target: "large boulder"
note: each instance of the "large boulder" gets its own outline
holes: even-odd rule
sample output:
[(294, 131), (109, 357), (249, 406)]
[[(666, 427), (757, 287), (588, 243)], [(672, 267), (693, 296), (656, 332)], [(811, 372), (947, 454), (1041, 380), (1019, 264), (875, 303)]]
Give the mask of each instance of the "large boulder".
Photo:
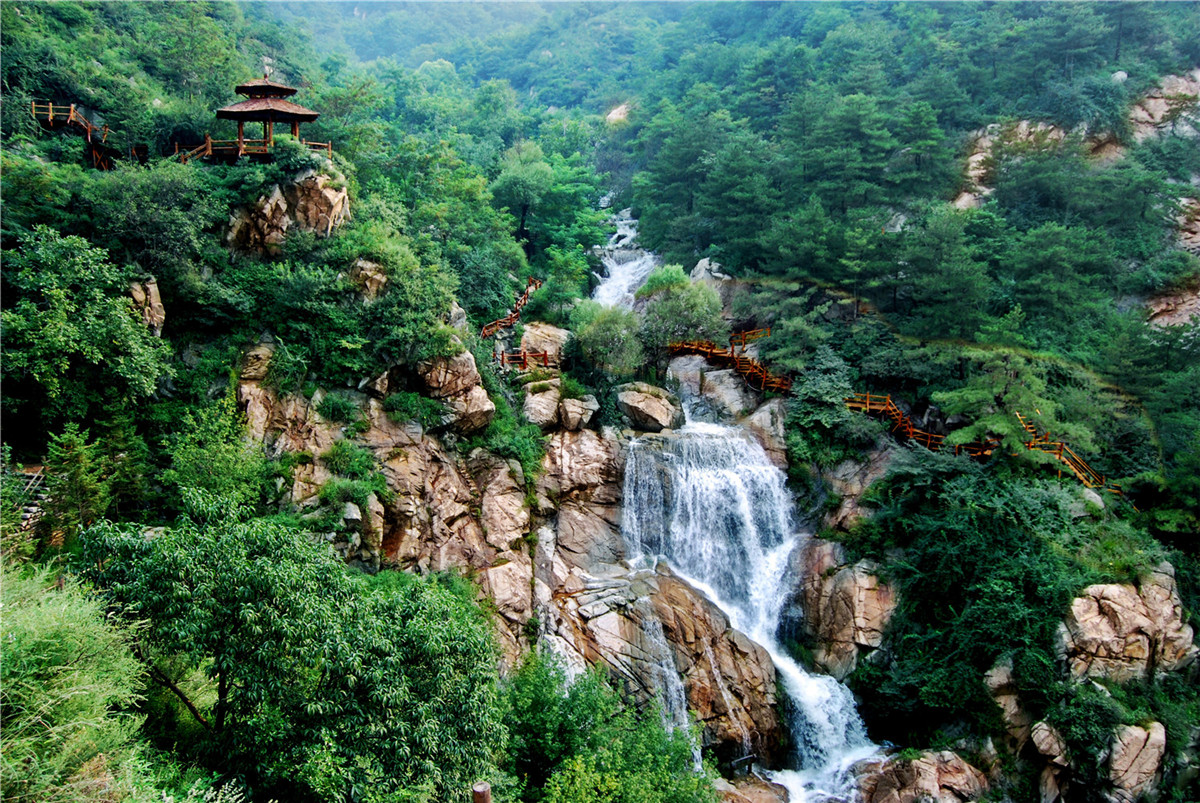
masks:
[(524, 389), (525, 395), (523, 406), (523, 412), (527, 420), (545, 430), (550, 429), (557, 425), (559, 418), (560, 386), (560, 380), (556, 378), (550, 380), (527, 383)]
[(347, 219), (349, 212), (349, 198), (343, 179), (307, 169), (286, 182), (273, 186), (253, 203), (232, 216), (225, 239), (226, 244), (233, 249), (272, 255), (280, 254), (288, 231), (293, 228), (313, 232), (321, 236), (328, 236)]
[(786, 401), (782, 398), (775, 398), (763, 404), (743, 420), (742, 424), (760, 443), (772, 464), (784, 470), (788, 467), (785, 425), (786, 419)]
[(635, 382), (619, 386), (617, 390), (617, 403), (620, 410), (630, 421), (634, 428), (649, 432), (657, 432), (679, 426), (683, 421), (682, 408), (666, 390), (641, 382)]
[(384, 289), (389, 281), (389, 277), (382, 265), (365, 259), (357, 259), (352, 267), (349, 276), (352, 283), (359, 289), (364, 301), (369, 302), (374, 301)]
[(441, 357), (418, 363), (417, 371), (424, 383), (430, 396), (445, 401), (449, 422), (457, 432), (468, 433), (480, 430), (490, 424), (495, 415), (495, 406), (482, 386), (474, 357), (469, 350), (464, 349), (452, 357)]
[(989, 785), (985, 775), (952, 751), (932, 752), (928, 751), (913, 760), (894, 758), (859, 766), (860, 776), (859, 785), (863, 803), (924, 803), (929, 800), (938, 803), (957, 803), (979, 799), (987, 792)]
[(882, 447), (869, 450), (862, 459), (845, 460), (821, 475), (839, 501), (838, 506), (826, 514), (824, 521), (826, 526), (834, 529), (847, 530), (866, 515), (860, 503), (861, 498), (869, 486), (886, 474), (894, 453), (894, 448), (890, 443)]
[(1166, 730), (1160, 722), (1152, 722), (1145, 728), (1129, 725), (1119, 727), (1114, 735), (1109, 761), (1109, 778), (1114, 787), (1105, 797), (1112, 803), (1129, 803), (1148, 798), (1153, 798), (1160, 774), (1162, 760), (1166, 750)]
[(1100, 677), (1120, 682), (1145, 677), (1152, 668), (1158, 671), (1177, 671), (1194, 665), (1199, 650), (1193, 642), (1193, 627), (1184, 622), (1182, 604), (1175, 584), (1174, 567), (1165, 562), (1142, 580), (1139, 588), (1129, 584), (1101, 584), (1090, 586), (1072, 602), (1067, 616), (1058, 631), (1059, 658), (1065, 661), (1073, 677)]
[(579, 399), (564, 399), (559, 403), (558, 412), (559, 425), (564, 429), (572, 431), (577, 431), (587, 426), (596, 412), (600, 410), (600, 405), (595, 396), (588, 394)]
[(547, 352), (549, 361), (552, 365), (560, 363), (562, 349), (571, 336), (571, 331), (541, 322), (532, 322), (524, 325), (520, 346), (521, 350), (534, 353)]
[(879, 581), (874, 564), (868, 561), (847, 565), (841, 544), (814, 538), (807, 542), (800, 554), (805, 628), (815, 642), (813, 658), (816, 665), (841, 681), (855, 669), (860, 654), (876, 649), (881, 645), (884, 632), (898, 602), (896, 594), (888, 584)]

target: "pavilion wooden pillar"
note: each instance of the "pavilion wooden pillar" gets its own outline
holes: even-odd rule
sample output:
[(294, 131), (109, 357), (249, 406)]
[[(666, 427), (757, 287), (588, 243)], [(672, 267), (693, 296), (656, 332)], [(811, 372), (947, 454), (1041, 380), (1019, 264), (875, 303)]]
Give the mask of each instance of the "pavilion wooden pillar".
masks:
[(244, 125), (244, 120), (237, 120), (237, 153), (239, 158), (243, 155), (245, 146)]
[(267, 147), (273, 147), (273, 120), (268, 120), (264, 122), (264, 138)]
[(299, 121), (293, 120), (291, 124), (291, 134), (293, 138), (299, 139)]

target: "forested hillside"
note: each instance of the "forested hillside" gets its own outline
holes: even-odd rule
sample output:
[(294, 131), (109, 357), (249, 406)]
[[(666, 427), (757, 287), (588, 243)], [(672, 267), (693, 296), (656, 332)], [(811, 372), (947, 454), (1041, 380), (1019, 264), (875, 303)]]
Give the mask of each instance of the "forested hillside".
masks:
[[(669, 643), (690, 685), (703, 665), (715, 680), (689, 697), (690, 729), (625, 676), (609, 642), (567, 651), (562, 599), (584, 632), (612, 579), (587, 562), (625, 557), (579, 534), (621, 526), (621, 472), (634, 432), (677, 427), (683, 415), (647, 425), (628, 409), (630, 392), (666, 409), (680, 389), (679, 344), (770, 328), (751, 353), (789, 392), (736, 390), (778, 414), (778, 454), (808, 529), (899, 601), (862, 657), (833, 670), (812, 610), (787, 616), (779, 636), (799, 662), (845, 679), (872, 738), (900, 763), (950, 749), (976, 768), (993, 800), (1197, 799), (1200, 707), (1192, 626), (1200, 601), (1200, 351), (1200, 177), (1200, 3), (429, 3), (5, 2), (0, 6), (0, 246), (3, 250), (3, 797), (19, 800), (466, 800), (479, 780), (501, 801), (715, 801), (751, 761), (786, 769), (796, 735), (773, 725), (749, 737), (739, 712), (788, 708), (760, 686), (757, 658), (697, 593), (668, 572), (625, 584), (652, 599), (668, 630), (631, 600), (619, 614)], [(263, 158), (179, 158), (204, 142), (238, 142), (234, 121), (214, 115), (264, 72), (320, 116), (293, 138), (280, 123)], [(618, 209), (637, 219), (638, 245), (663, 257), (626, 308), (590, 301)], [(1105, 665), (1080, 646), (1085, 601), (1117, 596), (1154, 620)], [(1116, 792), (1114, 732), (1162, 734), (1148, 785)], [(890, 421), (846, 407), (856, 392), (898, 404)], [(529, 291), (514, 325), (480, 335)], [(681, 631), (713, 629), (706, 656), (670, 622)], [(505, 368), (505, 350), (540, 370)], [(644, 658), (649, 640), (620, 631)]]

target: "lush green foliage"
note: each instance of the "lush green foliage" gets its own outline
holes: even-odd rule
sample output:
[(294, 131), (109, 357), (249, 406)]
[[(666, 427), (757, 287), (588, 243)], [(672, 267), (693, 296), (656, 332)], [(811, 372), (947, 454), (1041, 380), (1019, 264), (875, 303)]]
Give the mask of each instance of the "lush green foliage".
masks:
[(326, 547), (314, 545), (305, 535), (262, 520), (239, 520), (238, 510), (213, 495), (188, 493), (192, 517), (148, 541), (134, 528), (100, 524), (85, 535), (82, 567), (120, 611), (149, 623), (141, 636), (154, 680), (179, 690), (172, 666), (202, 668), (216, 689), (209, 703), (184, 702), (203, 728), (198, 750), (212, 765), (246, 774), (258, 784), (328, 799), (371, 784), (377, 795), (421, 793), (443, 799), (459, 793), (492, 767), (503, 731), (498, 720), (492, 640), (474, 602), (433, 582), (415, 582), (399, 593), (361, 593), (348, 582), (343, 568)]

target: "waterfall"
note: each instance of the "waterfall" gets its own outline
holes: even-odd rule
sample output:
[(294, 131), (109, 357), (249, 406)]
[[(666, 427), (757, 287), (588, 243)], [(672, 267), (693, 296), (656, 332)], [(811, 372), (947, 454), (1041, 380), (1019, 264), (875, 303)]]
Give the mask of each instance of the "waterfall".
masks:
[(656, 254), (643, 250), (636, 245), (637, 223), (632, 217), (630, 209), (623, 209), (614, 218), (617, 230), (601, 253), (602, 262), (606, 270), (606, 275), (593, 293), (593, 299), (606, 306), (632, 307), (635, 293), (660, 261)]
[(794, 801), (849, 800), (854, 796), (850, 765), (874, 752), (847, 688), (828, 676), (809, 674), (780, 647), (776, 637), (782, 606), (789, 592), (786, 573), (789, 556), (801, 540), (795, 524), (792, 501), (782, 472), (771, 464), (762, 448), (737, 428), (689, 421), (677, 434), (635, 440), (628, 453), (624, 491), (623, 535), (632, 560), (663, 559), (729, 614), (732, 625), (766, 648), (795, 710), (788, 727), (794, 742), (796, 770), (776, 773), (774, 779), (788, 787)]
[(673, 651), (665, 636), (662, 624), (650, 605), (644, 599), (638, 601), (637, 606), (643, 618), (643, 631), (646, 637), (645, 647), (653, 670), (655, 683), (662, 707), (662, 718), (664, 727), (671, 732), (682, 729), (692, 743), (693, 765), (698, 772), (703, 765), (699, 740), (690, 737), (691, 720), (688, 713), (686, 691), (673, 656)]
[[(702, 422), (704, 407), (697, 398), (683, 398), (687, 424), (675, 434), (645, 436), (631, 442), (626, 463), (623, 496), (622, 533), (631, 562), (652, 565), (661, 558), (724, 611), (733, 626), (766, 648), (776, 666), (780, 689), (793, 702), (789, 731), (795, 744), (794, 769), (771, 773), (772, 779), (788, 788), (791, 803), (832, 803), (858, 799), (851, 767), (878, 750), (868, 739), (849, 690), (829, 676), (809, 674), (783, 650), (776, 639), (783, 603), (790, 591), (786, 575), (789, 557), (801, 540), (783, 473), (771, 464), (761, 446), (737, 428)], [(617, 232), (602, 253), (607, 275), (592, 295), (601, 304), (633, 307), (633, 294), (659, 262), (657, 256), (636, 247), (637, 225), (627, 208), (616, 215)], [(675, 666), (660, 659), (657, 646), (652, 657), (663, 676), (664, 706), (671, 706), (674, 692), (666, 677)], [(720, 693), (731, 708), (729, 692), (709, 648), (708, 658)], [(645, 629), (651, 644), (662, 634), (661, 623), (648, 617)], [(749, 753), (749, 734), (742, 732)]]

